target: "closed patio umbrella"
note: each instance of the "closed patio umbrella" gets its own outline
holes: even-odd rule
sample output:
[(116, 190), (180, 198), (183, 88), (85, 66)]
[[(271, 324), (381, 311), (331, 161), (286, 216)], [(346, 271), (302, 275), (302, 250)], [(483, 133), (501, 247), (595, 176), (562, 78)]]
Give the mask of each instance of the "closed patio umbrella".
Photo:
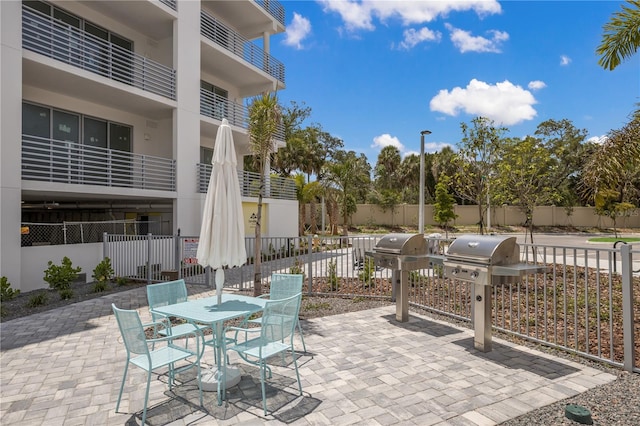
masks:
[[(227, 119), (223, 119), (216, 136), (212, 160), (212, 170), (206, 195), (198, 247), (196, 256), (199, 264), (216, 270), (215, 279), (218, 306), (220, 305), (224, 283), (224, 267), (242, 266), (246, 261), (244, 223), (237, 169), (237, 162), (232, 132)], [(208, 391), (216, 391), (218, 380), (225, 380), (225, 387), (235, 386), (241, 379), (239, 369), (229, 366), (223, 379), (221, 373), (215, 369), (202, 373), (201, 379), (202, 389)], [(216, 339), (221, 338), (221, 324), (216, 324)], [(216, 346), (216, 350), (219, 358), (221, 355), (220, 346)]]
[(215, 278), (217, 297), (220, 304), (222, 290), (224, 283), (224, 267), (231, 267), (240, 266), (246, 263), (245, 234), (240, 188), (238, 180), (237, 163), (232, 131), (225, 117), (217, 132), (212, 161), (212, 170), (207, 191), (197, 253), (198, 263), (203, 266), (208, 266), (216, 270)]

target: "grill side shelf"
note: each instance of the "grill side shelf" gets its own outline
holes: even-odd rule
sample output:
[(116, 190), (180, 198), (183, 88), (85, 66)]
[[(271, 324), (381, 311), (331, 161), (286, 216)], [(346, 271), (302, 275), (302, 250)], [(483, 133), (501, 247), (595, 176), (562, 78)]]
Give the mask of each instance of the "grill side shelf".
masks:
[(493, 266), (492, 275), (497, 276), (501, 276), (522, 277), (529, 274), (532, 274), (548, 272), (548, 267), (544, 266), (520, 263), (518, 264), (513, 264), (502, 266)]

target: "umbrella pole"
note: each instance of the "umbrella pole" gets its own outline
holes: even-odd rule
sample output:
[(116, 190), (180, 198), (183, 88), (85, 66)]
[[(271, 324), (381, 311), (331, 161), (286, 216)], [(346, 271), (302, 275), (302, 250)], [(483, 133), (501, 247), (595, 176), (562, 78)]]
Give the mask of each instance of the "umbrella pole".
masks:
[(224, 269), (220, 268), (216, 270), (215, 277), (216, 292), (217, 298), (217, 304), (221, 304), (222, 293), (224, 285)]

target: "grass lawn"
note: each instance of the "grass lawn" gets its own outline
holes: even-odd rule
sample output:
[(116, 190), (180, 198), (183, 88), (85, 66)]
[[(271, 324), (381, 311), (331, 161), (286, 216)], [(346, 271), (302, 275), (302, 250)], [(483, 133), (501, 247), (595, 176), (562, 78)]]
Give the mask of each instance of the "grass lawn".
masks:
[(629, 243), (640, 242), (640, 237), (596, 237), (588, 239), (589, 242), (596, 243), (614, 243), (618, 241), (623, 241), (621, 242)]

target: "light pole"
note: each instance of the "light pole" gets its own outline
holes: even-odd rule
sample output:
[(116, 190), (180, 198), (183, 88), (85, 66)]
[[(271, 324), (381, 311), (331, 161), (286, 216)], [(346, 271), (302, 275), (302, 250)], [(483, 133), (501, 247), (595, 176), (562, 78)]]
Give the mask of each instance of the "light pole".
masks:
[(420, 170), (419, 185), (420, 189), (419, 198), (419, 217), (418, 232), (422, 234), (424, 233), (424, 139), (425, 135), (431, 134), (431, 131), (427, 130), (420, 131), (421, 138), (420, 155)]

